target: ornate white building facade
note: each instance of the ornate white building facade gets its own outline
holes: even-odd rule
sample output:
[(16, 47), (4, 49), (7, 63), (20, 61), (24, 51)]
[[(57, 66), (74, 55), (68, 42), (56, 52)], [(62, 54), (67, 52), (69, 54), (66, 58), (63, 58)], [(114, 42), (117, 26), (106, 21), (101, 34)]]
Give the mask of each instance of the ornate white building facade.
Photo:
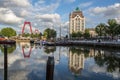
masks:
[(80, 32), (78, 31), (84, 32), (85, 30), (85, 17), (83, 15), (82, 11), (79, 10), (79, 8), (75, 8), (77, 9), (71, 13), (70, 12), (69, 19), (69, 34), (73, 33), (74, 32)]

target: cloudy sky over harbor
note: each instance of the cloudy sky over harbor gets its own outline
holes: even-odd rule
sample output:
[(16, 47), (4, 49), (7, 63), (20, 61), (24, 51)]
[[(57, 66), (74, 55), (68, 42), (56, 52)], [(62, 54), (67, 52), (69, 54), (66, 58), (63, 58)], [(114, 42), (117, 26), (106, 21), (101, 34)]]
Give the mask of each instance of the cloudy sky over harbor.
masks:
[[(33, 29), (39, 29), (42, 33), (44, 29), (49, 28), (54, 28), (59, 34), (59, 29), (61, 23), (62, 29), (62, 33), (65, 34), (63, 33), (67, 34), (67, 30), (69, 25), (69, 13), (75, 10), (76, 7), (79, 7), (81, 11), (82, 10), (84, 15), (86, 19), (86, 28), (93, 28), (98, 24), (102, 22), (104, 23), (107, 22), (108, 19), (115, 18), (119, 23), (120, 21), (120, 0), (0, 0), (0, 29), (1, 29), (5, 27), (10, 27), (14, 28), (17, 32), (17, 33), (21, 33), (22, 28), (24, 21), (29, 21), (32, 23), (33, 31), (35, 30)], [(28, 31), (29, 28), (26, 28), (26, 31)]]

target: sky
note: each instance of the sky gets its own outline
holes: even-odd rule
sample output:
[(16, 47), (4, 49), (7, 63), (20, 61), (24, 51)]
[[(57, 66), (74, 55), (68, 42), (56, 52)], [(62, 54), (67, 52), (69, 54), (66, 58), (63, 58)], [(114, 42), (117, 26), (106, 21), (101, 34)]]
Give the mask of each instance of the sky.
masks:
[[(16, 30), (18, 34), (22, 32), (22, 28), (25, 21), (31, 22), (33, 33), (37, 28), (40, 32), (44, 33), (42, 32), (47, 28), (55, 29), (59, 35), (60, 31), (60, 27), (61, 25), (62, 36), (64, 36), (68, 33), (69, 21), (69, 16), (70, 12), (73, 12), (78, 6), (81, 11), (82, 11), (85, 18), (86, 25), (84, 26), (87, 28), (95, 28), (97, 24), (102, 23), (107, 23), (107, 20), (110, 19), (116, 19), (119, 24), (120, 22), (120, 0), (0, 0), (0, 29), (7, 27), (11, 27)], [(30, 29), (28, 25), (27, 25), (25, 29), (25, 32), (30, 32)]]

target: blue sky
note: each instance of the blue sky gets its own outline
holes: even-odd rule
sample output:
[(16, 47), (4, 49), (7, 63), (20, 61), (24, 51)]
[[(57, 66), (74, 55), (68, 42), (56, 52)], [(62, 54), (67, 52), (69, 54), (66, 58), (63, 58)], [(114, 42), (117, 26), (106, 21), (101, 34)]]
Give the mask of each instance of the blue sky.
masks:
[[(93, 28), (98, 24), (102, 22), (102, 23), (106, 23), (108, 19), (115, 18), (119, 23), (120, 21), (120, 0), (0, 0), (0, 29), (4, 28), (5, 27), (11, 27), (15, 29), (18, 33), (22, 33), (21, 32), (23, 25), (24, 21), (29, 21), (32, 23), (33, 31), (36, 29), (37, 29), (42, 32), (47, 28), (53, 28), (58, 31), (58, 35), (59, 33), (60, 24), (62, 27), (62, 31), (63, 35), (67, 33), (69, 25), (69, 13), (75, 10), (76, 7), (79, 7), (86, 19), (86, 28)], [(25, 32), (29, 31), (29, 27), (26, 27)]]

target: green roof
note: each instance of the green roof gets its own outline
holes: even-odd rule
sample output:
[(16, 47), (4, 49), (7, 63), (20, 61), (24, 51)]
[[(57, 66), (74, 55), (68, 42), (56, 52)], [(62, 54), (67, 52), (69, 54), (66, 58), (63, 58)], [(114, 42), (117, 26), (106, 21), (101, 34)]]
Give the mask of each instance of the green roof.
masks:
[(79, 7), (75, 7), (77, 8), (75, 9), (76, 11), (80, 11)]

